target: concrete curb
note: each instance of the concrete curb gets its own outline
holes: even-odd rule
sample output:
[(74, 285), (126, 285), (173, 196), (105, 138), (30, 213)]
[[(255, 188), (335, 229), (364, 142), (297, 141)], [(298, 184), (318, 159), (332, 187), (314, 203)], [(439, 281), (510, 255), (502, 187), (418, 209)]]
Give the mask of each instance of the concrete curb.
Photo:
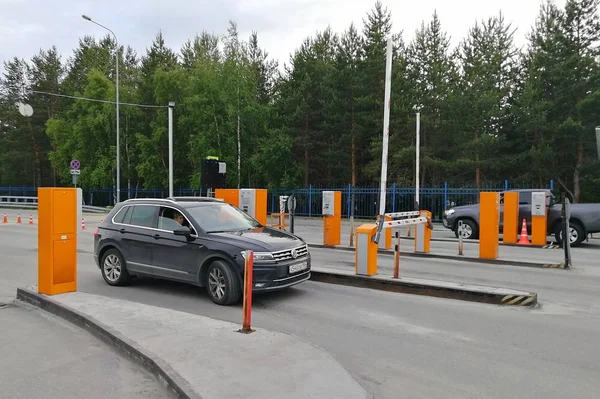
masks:
[(390, 277), (372, 276), (361, 276), (346, 272), (312, 268), (311, 273), (311, 280), (318, 282), (364, 288), (400, 293), (436, 297), (441, 298), (508, 306), (519, 306), (532, 307), (538, 305), (537, 294), (516, 290), (465, 284), (407, 278), (394, 279)]
[[(426, 253), (401, 252), (401, 256), (420, 258), (442, 259), (449, 260), (467, 262), (500, 265), (520, 267), (541, 268), (550, 268), (555, 269), (570, 270), (570, 266), (566, 268), (564, 264), (548, 264), (542, 263), (495, 259), (483, 259), (453, 255), (446, 255)], [(332, 247), (321, 244), (307, 243), (309, 247), (324, 249), (349, 251), (354, 253), (355, 249), (353, 247), (341, 246)], [(389, 250), (379, 249), (378, 253), (385, 255), (393, 255), (395, 251)]]
[(108, 344), (113, 346), (123, 355), (139, 364), (152, 374), (156, 376), (162, 385), (171, 390), (180, 398), (202, 399), (179, 374), (169, 365), (161, 359), (152, 354), (118, 332), (89, 316), (84, 315), (43, 295), (24, 288), (18, 288), (16, 298), (62, 318), (71, 323), (87, 331)]

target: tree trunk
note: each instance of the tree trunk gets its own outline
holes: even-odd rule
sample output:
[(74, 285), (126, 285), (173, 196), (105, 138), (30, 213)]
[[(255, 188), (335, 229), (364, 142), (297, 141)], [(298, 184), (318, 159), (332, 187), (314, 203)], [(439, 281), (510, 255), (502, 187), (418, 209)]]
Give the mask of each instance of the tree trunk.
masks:
[(581, 137), (578, 138), (577, 155), (577, 161), (573, 177), (573, 186), (574, 204), (580, 202), (581, 192), (580, 171), (583, 165), (584, 157), (584, 149), (583, 142)]

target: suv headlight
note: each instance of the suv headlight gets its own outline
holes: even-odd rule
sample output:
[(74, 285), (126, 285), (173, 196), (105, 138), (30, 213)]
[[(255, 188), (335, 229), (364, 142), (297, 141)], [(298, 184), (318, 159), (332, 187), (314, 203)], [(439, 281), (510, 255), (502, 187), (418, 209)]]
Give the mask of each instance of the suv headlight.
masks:
[[(253, 260), (254, 262), (267, 263), (274, 263), (275, 261), (273, 256), (272, 253), (266, 252), (254, 252), (253, 255)], [(241, 255), (245, 260), (246, 256), (245, 251), (241, 251)]]
[(449, 216), (455, 213), (455, 209), (449, 209), (451, 210), (446, 210), (445, 212), (446, 216)]

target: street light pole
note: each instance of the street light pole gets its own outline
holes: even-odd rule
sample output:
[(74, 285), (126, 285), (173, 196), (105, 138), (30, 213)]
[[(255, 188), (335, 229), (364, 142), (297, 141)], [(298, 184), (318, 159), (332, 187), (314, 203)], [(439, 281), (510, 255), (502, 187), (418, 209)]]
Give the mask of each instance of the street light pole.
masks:
[(598, 149), (598, 160), (600, 160), (600, 126), (596, 126), (596, 146)]
[(173, 188), (174, 183), (173, 180), (173, 156), (174, 158), (173, 149), (173, 110), (176, 102), (169, 102), (168, 107), (168, 134), (169, 168), (169, 197), (174, 197)]
[(116, 46), (116, 116), (116, 176), (116, 203), (120, 202), (120, 187), (121, 189), (120, 180), (120, 123), (119, 108), (120, 110), (119, 101), (119, 47), (118, 40), (115, 34), (112, 30), (101, 24), (93, 20), (88, 16), (82, 14), (82, 18), (99, 26), (105, 29), (111, 33), (115, 40)]

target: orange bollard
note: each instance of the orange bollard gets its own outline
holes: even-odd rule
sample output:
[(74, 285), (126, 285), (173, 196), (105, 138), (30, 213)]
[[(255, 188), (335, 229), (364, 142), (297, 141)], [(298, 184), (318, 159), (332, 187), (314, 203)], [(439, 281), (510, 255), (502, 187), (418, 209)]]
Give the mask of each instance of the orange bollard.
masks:
[(35, 224), (34, 223), (31, 213), (30, 215), (28, 224), (31, 225)]
[(4, 224), (8, 223), (8, 219), (6, 213), (5, 212), (3, 218), (3, 222)]
[(81, 229), (82, 230), (86, 230), (84, 218), (82, 216)]
[(394, 277), (395, 279), (399, 278), (400, 258), (400, 239), (401, 235), (399, 229), (396, 233), (397, 243), (395, 247), (394, 260), (395, 260), (394, 265)]
[(251, 327), (252, 300), (253, 282), (253, 251), (245, 251), (245, 262), (244, 281), (243, 304), (243, 318), (242, 329), (239, 331), (245, 333), (250, 333), (254, 332)]
[(17, 222), (15, 223), (20, 224), (22, 223), (22, 222), (20, 213), (19, 213), (17, 218)]

